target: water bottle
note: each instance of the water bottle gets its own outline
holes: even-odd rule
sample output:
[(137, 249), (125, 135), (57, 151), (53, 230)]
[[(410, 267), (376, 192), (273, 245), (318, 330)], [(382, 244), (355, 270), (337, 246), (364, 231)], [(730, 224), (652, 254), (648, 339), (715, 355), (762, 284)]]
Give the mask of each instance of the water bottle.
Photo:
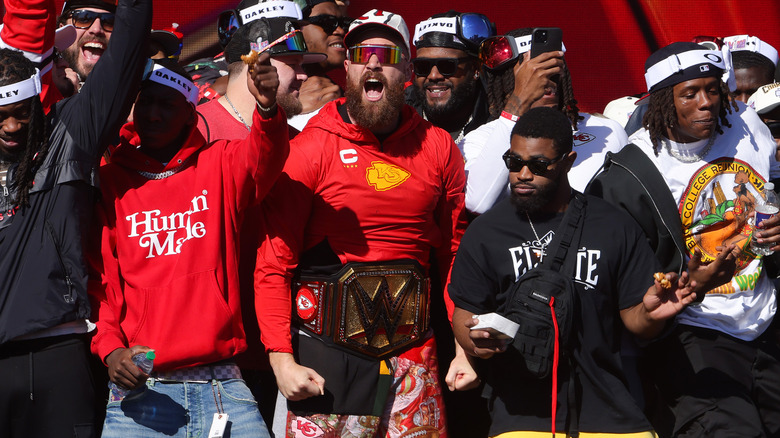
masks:
[[(153, 362), (155, 358), (155, 350), (149, 350), (149, 351), (136, 354), (132, 357), (133, 363), (141, 369), (144, 373), (149, 374), (151, 373), (153, 366)], [(110, 381), (109, 383), (110, 393), (110, 401), (118, 401), (122, 399), (132, 391), (121, 387)]]
[[(756, 228), (760, 222), (769, 218), (780, 211), (780, 202), (777, 196), (774, 192), (774, 183), (766, 183), (762, 198), (756, 199), (755, 212), (755, 222)], [(760, 244), (755, 240), (755, 233), (751, 239), (751, 251), (758, 255), (768, 256), (774, 252), (769, 248), (773, 245), (768, 243)]]

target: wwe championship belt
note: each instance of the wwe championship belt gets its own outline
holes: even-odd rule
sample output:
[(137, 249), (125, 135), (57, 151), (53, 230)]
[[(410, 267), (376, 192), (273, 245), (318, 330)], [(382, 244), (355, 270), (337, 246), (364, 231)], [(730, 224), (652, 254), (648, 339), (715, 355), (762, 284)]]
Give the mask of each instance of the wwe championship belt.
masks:
[(292, 281), (292, 290), (295, 306), (294, 319), (300, 327), (314, 334), (328, 338), (337, 346), (362, 355), (379, 359), (391, 356), (420, 339), (428, 330), (429, 280), (418, 263), (412, 260), (376, 263), (348, 263), (337, 273), (331, 276), (303, 276)]

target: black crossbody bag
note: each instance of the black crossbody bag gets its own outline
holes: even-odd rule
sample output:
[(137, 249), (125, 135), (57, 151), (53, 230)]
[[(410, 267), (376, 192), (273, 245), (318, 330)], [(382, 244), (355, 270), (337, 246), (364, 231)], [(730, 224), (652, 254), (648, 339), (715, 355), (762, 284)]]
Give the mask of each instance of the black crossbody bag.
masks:
[[(497, 312), (520, 325), (511, 346), (520, 353), (521, 371), (540, 380), (552, 376), (552, 431), (555, 432), (558, 372), (558, 364), (562, 361), (568, 362), (572, 377), (574, 364), (571, 354), (576, 338), (574, 330), (577, 296), (573, 280), (577, 250), (580, 240), (587, 200), (581, 193), (575, 192), (551, 243), (548, 254), (540, 264), (528, 271), (509, 288), (505, 305)], [(568, 403), (572, 425), (577, 425), (575, 382), (570, 382)]]

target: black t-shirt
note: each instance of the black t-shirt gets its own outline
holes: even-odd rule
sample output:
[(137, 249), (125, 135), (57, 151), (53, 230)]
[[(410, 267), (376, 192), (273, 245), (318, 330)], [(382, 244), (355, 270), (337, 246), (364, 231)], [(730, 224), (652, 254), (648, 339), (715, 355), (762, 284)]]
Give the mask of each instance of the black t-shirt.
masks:
[[(578, 313), (574, 328), (577, 335), (577, 346), (573, 352), (579, 389), (579, 431), (599, 433), (626, 433), (646, 431), (652, 428), (626, 388), (619, 351), (622, 326), (619, 311), (640, 303), (646, 291), (653, 283), (653, 274), (657, 269), (657, 262), (640, 228), (629, 216), (600, 199), (588, 195), (582, 237), (579, 243), (574, 278), (578, 299)], [(506, 299), (506, 291), (523, 273), (537, 265), (543, 247), (551, 242), (564, 214), (535, 215), (531, 218), (539, 239), (537, 240), (525, 214), (517, 211), (509, 199), (505, 199), (473, 222), (466, 231), (455, 259), (448, 291), (456, 306), (476, 314), (490, 313), (500, 308)], [(512, 356), (519, 352), (511, 348), (506, 352), (495, 355), (485, 363), (487, 371), (482, 376), (486, 382), (492, 419), (490, 436), (511, 431), (551, 431), (551, 379), (539, 379), (519, 374)], [(568, 370), (562, 368), (559, 382), (556, 429), (565, 431), (567, 420)]]

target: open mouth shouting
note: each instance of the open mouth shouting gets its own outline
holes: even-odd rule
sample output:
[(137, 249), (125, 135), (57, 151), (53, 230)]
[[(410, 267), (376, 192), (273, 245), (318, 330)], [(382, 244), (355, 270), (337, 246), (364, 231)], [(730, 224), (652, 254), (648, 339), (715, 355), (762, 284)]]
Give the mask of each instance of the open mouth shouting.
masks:
[(380, 75), (367, 73), (363, 81), (363, 88), (366, 99), (371, 102), (376, 102), (381, 100), (384, 95), (385, 85), (386, 79)]
[(85, 42), (81, 46), (81, 56), (84, 61), (88, 64), (94, 65), (100, 58), (105, 51), (108, 42), (96, 39)]

